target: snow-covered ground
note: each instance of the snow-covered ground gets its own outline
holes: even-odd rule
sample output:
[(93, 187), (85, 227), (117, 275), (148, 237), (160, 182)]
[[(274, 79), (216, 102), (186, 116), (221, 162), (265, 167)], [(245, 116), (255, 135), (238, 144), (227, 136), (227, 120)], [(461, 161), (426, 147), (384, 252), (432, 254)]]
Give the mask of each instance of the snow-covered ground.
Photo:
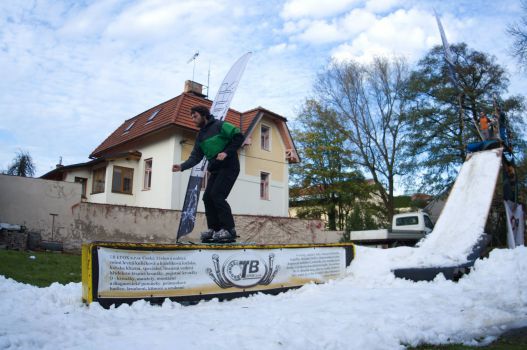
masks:
[(0, 349), (197, 349), (212, 350), (229, 349), (404, 349), (406, 345), (454, 343), (486, 344), (508, 329), (527, 326), (527, 247), (519, 247), (513, 250), (494, 249), (488, 258), (477, 260), (471, 273), (456, 283), (439, 276), (432, 282), (413, 282), (394, 278), (391, 270), (402, 267), (449, 266), (464, 262), (475, 241), (482, 234), (500, 163), (499, 150), (476, 154), (462, 168), (452, 192), (433, 233), (417, 248), (402, 247), (384, 250), (357, 246), (355, 257), (343, 278), (321, 285), (310, 284), (296, 290), (274, 296), (260, 294), (226, 302), (210, 301), (187, 307), (167, 300), (161, 306), (153, 306), (143, 301), (106, 310), (95, 303), (85, 306), (81, 300), (81, 283), (71, 283), (65, 286), (56, 283), (46, 288), (38, 288), (0, 277)]
[(261, 294), (226, 302), (210, 301), (191, 306), (184, 306), (167, 300), (161, 306), (153, 306), (143, 301), (107, 310), (94, 303), (86, 307), (81, 300), (81, 283), (71, 283), (65, 286), (56, 283), (46, 288), (38, 288), (0, 277), (0, 349), (230, 349), (402, 349), (407, 345), (449, 343), (460, 342), (472, 344), (490, 341), (505, 330), (527, 325), (527, 248), (519, 247), (513, 250), (497, 249), (491, 252), (489, 258), (478, 260), (473, 271), (456, 283), (438, 277), (432, 282), (412, 282), (395, 278), (389, 270), (394, 267), (393, 256), (402, 257), (407, 248), (385, 250), (357, 247), (357, 256), (349, 268), (346, 277), (323, 285), (310, 284), (299, 289), (275, 296)]

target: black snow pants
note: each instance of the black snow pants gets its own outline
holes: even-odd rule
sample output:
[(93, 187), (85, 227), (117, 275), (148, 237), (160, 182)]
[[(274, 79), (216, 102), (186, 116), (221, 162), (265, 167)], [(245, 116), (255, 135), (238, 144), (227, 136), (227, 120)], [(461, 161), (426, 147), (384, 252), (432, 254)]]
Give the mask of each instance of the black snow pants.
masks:
[[(238, 166), (222, 167), (209, 173), (210, 174), (205, 191), (203, 196), (203, 200), (205, 207), (206, 216), (208, 228), (217, 231), (221, 229), (233, 229), (235, 226), (230, 206), (226, 200), (240, 172), (239, 163)], [(237, 158), (236, 161), (231, 163), (237, 163)]]

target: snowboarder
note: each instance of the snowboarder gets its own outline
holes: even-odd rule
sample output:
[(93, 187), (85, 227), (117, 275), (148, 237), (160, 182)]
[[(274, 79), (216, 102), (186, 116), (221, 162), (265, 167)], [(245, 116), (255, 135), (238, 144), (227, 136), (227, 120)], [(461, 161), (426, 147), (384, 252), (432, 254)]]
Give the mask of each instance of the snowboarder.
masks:
[(183, 163), (173, 165), (172, 171), (177, 172), (191, 168), (200, 162), (205, 155), (209, 163), (208, 167), (209, 177), (203, 197), (208, 230), (201, 233), (201, 242), (234, 242), (236, 238), (235, 224), (230, 207), (226, 200), (239, 174), (240, 166), (237, 151), (244, 142), (244, 137), (239, 129), (228, 122), (217, 120), (211, 115), (209, 109), (204, 106), (193, 106), (191, 110), (191, 117), (195, 125), (200, 128), (194, 147), (189, 158)]

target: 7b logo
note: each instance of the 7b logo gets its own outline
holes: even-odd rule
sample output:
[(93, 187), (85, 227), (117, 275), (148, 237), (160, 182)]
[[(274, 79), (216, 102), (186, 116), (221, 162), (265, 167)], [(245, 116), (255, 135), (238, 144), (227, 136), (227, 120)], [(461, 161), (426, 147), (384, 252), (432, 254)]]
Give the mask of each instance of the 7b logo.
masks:
[(215, 254), (212, 257), (214, 269), (208, 268), (206, 272), (216, 284), (222, 288), (236, 287), (241, 288), (248, 288), (259, 284), (264, 285), (270, 284), (279, 269), (279, 266), (273, 267), (274, 254), (270, 253), (268, 257), (269, 261), (267, 262), (258, 255), (244, 252), (230, 256), (221, 266), (219, 260), (219, 255)]
[(259, 270), (259, 266), (260, 262), (257, 260), (249, 260), (243, 261), (239, 261), (239, 265), (240, 265), (242, 270), (241, 277), (241, 278), (245, 278), (247, 277), (247, 273), (252, 274), (256, 274)]

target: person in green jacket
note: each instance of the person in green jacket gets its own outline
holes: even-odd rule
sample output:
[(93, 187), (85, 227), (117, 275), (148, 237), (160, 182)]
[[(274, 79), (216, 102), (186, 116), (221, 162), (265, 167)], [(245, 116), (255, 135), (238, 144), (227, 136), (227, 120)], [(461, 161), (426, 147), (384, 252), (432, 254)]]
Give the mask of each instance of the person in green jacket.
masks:
[(244, 142), (244, 137), (239, 128), (225, 121), (216, 120), (207, 107), (203, 106), (193, 106), (191, 110), (191, 117), (195, 125), (200, 128), (193, 149), (189, 158), (181, 164), (173, 164), (173, 172), (189, 169), (196, 165), (205, 157), (209, 161), (207, 170), (210, 174), (203, 197), (208, 228), (205, 232), (201, 233), (202, 242), (234, 242), (236, 238), (235, 225), (230, 206), (226, 200), (240, 172), (240, 166), (237, 151)]

